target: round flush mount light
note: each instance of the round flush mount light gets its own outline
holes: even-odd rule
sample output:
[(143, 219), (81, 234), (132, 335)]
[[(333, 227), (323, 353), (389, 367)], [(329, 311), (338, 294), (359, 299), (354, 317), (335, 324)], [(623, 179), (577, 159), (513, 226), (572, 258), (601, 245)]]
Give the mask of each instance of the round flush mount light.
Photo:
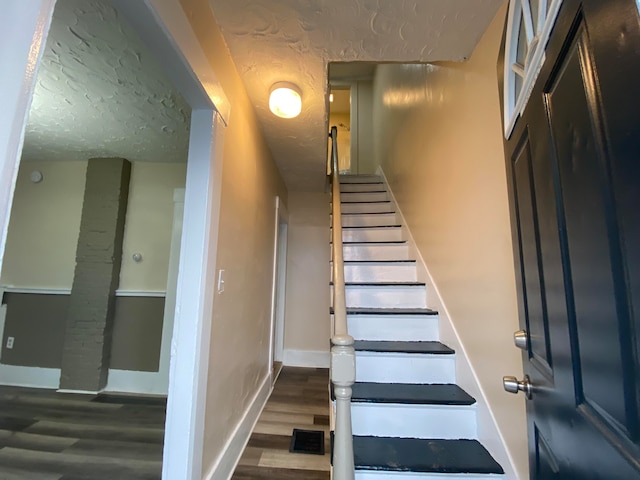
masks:
[(302, 105), (300, 89), (294, 84), (287, 82), (278, 82), (272, 86), (269, 99), (269, 107), (272, 113), (277, 116), (283, 118), (294, 118), (300, 114)]

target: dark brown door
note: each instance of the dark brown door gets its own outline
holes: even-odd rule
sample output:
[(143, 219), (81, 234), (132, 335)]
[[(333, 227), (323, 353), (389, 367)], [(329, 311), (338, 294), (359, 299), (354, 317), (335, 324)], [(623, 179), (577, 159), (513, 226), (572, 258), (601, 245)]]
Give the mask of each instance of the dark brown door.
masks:
[(528, 346), (523, 356), (525, 373), (529, 376), (534, 391), (527, 405), (532, 480), (640, 479), (639, 361), (640, 333), (640, 38), (638, 7), (634, 0), (565, 0), (546, 49), (546, 58), (530, 98), (509, 139), (505, 143), (519, 299), (520, 326), (528, 332)]

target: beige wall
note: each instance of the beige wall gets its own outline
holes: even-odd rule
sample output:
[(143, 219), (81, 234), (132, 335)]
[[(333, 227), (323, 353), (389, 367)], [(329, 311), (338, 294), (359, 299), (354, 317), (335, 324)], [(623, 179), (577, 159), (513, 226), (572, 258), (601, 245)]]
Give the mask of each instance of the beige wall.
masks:
[(290, 192), (289, 199), (288, 248), (287, 263), (285, 325), (285, 364), (305, 364), (311, 366), (325, 355), (328, 361), (330, 329), (329, 316), (330, 294), (329, 288), (330, 276), (330, 265), (329, 194), (320, 193)]
[[(10, 221), (5, 259), (0, 284), (21, 288), (71, 289), (75, 265), (75, 257), (83, 202), (87, 162), (24, 162), (20, 167)], [(186, 164), (145, 163), (137, 162), (133, 164), (126, 220), (122, 268), (119, 289), (146, 291), (165, 291), (173, 215), (173, 189), (184, 187)], [(43, 172), (43, 182), (31, 183), (29, 176), (34, 169)], [(135, 263), (131, 256), (135, 252), (143, 253), (143, 262)]]
[[(333, 126), (337, 126), (339, 165), (339, 170), (343, 171), (352, 169), (351, 162), (351, 136), (350, 131), (346, 129), (350, 127), (350, 112), (341, 112), (339, 113), (330, 113), (329, 118), (329, 129)], [(331, 138), (329, 138), (329, 152), (331, 155)]]
[(207, 387), (203, 463), (203, 473), (209, 472), (247, 409), (263, 379), (267, 376), (270, 368), (269, 353), (275, 217), (275, 199), (278, 194), (287, 205), (287, 193), (259, 127), (255, 113), (207, 2), (202, 0), (181, 0), (181, 4), (216, 76), (220, 82), (231, 105), (229, 124), (224, 133), (221, 204), (217, 261), (218, 268), (225, 270), (225, 292), (214, 299)]
[[(139, 291), (165, 291), (167, 282), (168, 266), (173, 220), (173, 194), (175, 188), (185, 188), (186, 163), (151, 163), (135, 162), (132, 166), (131, 180), (123, 243), (123, 253), (119, 289)], [(131, 258), (134, 253), (142, 253), (142, 262), (137, 263)]]
[[(86, 162), (29, 162), (21, 165), (19, 170), (7, 237), (7, 242), (0, 284), (25, 288), (71, 289), (75, 265), (75, 258), (85, 186)], [(32, 183), (29, 176), (35, 169), (43, 173), (43, 180), (39, 183)]]
[(420, 251), (441, 294), (509, 449), (521, 478), (528, 478), (524, 396), (506, 395), (501, 386), (501, 375), (520, 375), (522, 371), (520, 352), (513, 346), (512, 333), (518, 329), (515, 285), (496, 68), (505, 12), (503, 7), (480, 42), (469, 61), (463, 64), (447, 63), (436, 65), (386, 65), (378, 67), (375, 82), (375, 117), (376, 157), (387, 177)]
[(375, 172), (377, 166), (374, 160), (373, 119), (373, 83), (370, 81), (356, 81), (352, 87), (352, 124), (354, 131), (352, 131), (352, 162), (354, 166), (353, 173), (364, 174), (370, 174)]

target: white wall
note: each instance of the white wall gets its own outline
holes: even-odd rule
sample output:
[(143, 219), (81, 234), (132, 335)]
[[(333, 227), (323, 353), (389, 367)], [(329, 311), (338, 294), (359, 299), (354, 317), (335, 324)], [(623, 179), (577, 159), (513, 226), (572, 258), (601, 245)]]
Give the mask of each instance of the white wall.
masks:
[[(4, 263), (0, 280), (0, 284), (20, 288), (70, 289), (73, 281), (75, 258), (83, 202), (87, 162), (23, 162), (20, 166), (10, 221)], [(142, 291), (165, 291), (166, 285), (173, 213), (173, 189), (185, 186), (186, 163), (165, 164), (137, 162), (133, 164), (125, 228), (122, 268), (119, 289)], [(30, 182), (30, 173), (35, 170), (42, 172), (43, 180), (39, 183)], [(143, 261), (137, 264), (131, 257), (134, 252), (142, 253)]]
[[(522, 375), (520, 351), (513, 346), (512, 334), (518, 327), (515, 283), (497, 78), (497, 60), (507, 5), (500, 10), (468, 62), (431, 65), (382, 65), (378, 67), (374, 84), (374, 106), (376, 157), (387, 177), (420, 251), (439, 290), (471, 363), (521, 478), (528, 478), (524, 396), (504, 393), (501, 383), (502, 375)], [(455, 342), (453, 337), (443, 340)]]
[(329, 316), (330, 294), (330, 265), (329, 194), (320, 193), (289, 192), (289, 227), (287, 264), (284, 354), (284, 365), (317, 366), (328, 367), (330, 327)]

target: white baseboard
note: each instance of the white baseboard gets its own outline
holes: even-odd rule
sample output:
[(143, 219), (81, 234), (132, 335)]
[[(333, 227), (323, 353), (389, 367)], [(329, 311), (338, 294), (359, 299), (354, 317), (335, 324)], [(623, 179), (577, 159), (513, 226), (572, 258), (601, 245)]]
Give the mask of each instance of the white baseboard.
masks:
[(440, 338), (456, 352), (456, 367), (457, 383), (477, 400), (477, 418), (478, 438), (505, 470), (504, 479), (518, 479), (514, 461), (496, 421), (493, 411), (474, 367), (470, 360), (465, 347), (458, 332), (448, 309), (422, 255), (417, 246), (407, 222), (389, 184), (383, 169), (378, 166), (378, 173), (382, 178), (400, 221), (409, 244), (410, 251), (416, 255), (419, 270), (418, 277), (420, 281), (425, 281), (429, 292), (427, 298), (428, 306), (439, 312)]
[(247, 443), (271, 392), (272, 383), (271, 380), (271, 373), (268, 373), (263, 380), (254, 397), (244, 414), (226, 443), (221, 453), (208, 472), (203, 478), (206, 480), (229, 480), (232, 476), (245, 448)]
[(329, 368), (330, 364), (330, 351), (317, 351), (297, 350), (285, 349), (283, 356), (283, 365), (288, 366), (316, 368)]
[(109, 372), (107, 384), (103, 391), (112, 392), (120, 392), (157, 395), (167, 395), (168, 389), (168, 373), (132, 371), (110, 369)]
[(17, 366), (0, 364), (0, 385), (7, 385), (24, 387), (41, 388), (58, 389), (60, 381), (61, 370), (54, 368), (45, 368), (35, 367)]

